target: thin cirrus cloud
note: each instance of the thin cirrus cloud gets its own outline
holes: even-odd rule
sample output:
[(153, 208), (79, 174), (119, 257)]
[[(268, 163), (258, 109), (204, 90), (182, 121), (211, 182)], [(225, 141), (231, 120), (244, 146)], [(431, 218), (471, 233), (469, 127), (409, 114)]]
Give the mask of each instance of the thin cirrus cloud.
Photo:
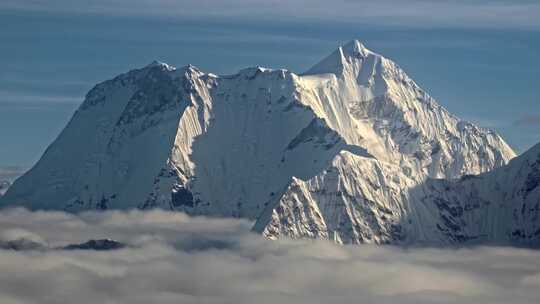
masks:
[(45, 11), (51, 13), (97, 13), (101, 14), (158, 16), (192, 18), (228, 18), (258, 20), (295, 20), (332, 21), (420, 27), (431, 27), (435, 26), (450, 27), (540, 28), (540, 2), (527, 0), (486, 0), (466, 1), (412, 0), (408, 1), (394, 0), (371, 1), (365, 0), (344, 0), (338, 1), (316, 0), (274, 0), (264, 1), (242, 0), (221, 1), (215, 0), (185, 0), (181, 1), (165, 0), (121, 0), (113, 1), (99, 0), (86, 2), (62, 0), (43, 0), (29, 1), (7, 0), (0, 4), (0, 8), (37, 11)]
[(58, 95), (36, 94), (27, 94), (22, 92), (14, 91), (4, 91), (0, 90), (0, 108), (8, 106), (9, 107), (47, 107), (55, 104), (59, 105), (68, 104), (75, 105), (81, 103), (83, 98), (80, 96)]
[(231, 219), (213, 219), (201, 217), (189, 217), (181, 213), (131, 211), (127, 212), (84, 213), (78, 216), (59, 212), (31, 212), (21, 209), (0, 211), (0, 242), (24, 238), (53, 248), (94, 238), (114, 238), (130, 246), (124, 249), (104, 252), (55, 250), (21, 251), (0, 250), (0, 303), (7, 303), (188, 303), (261, 303), (289, 303), (293, 304), (336, 303), (540, 303), (540, 251), (506, 248), (432, 249), (427, 248), (405, 249), (389, 247), (357, 246), (338, 246), (322, 241), (269, 241), (249, 232), (250, 222)]
[(516, 125), (523, 126), (540, 126), (540, 114), (536, 115), (527, 115), (522, 117), (515, 122)]

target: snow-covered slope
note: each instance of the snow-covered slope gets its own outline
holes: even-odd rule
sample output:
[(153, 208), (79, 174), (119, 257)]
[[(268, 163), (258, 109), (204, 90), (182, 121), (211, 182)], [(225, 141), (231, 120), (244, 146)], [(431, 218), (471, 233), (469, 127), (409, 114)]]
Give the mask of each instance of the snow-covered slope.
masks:
[(457, 179), (428, 179), (423, 182), (417, 182), (404, 175), (397, 166), (387, 165), (372, 159), (366, 159), (343, 151), (320, 175), (304, 181), (295, 178), (280, 198), (273, 202), (255, 224), (255, 229), (273, 240), (280, 237), (301, 238), (320, 238), (334, 240), (339, 243), (447, 244), (470, 243), (515, 244), (529, 246), (540, 246), (540, 143), (526, 153), (510, 161), (508, 165), (480, 175), (467, 175)]
[(326, 120), (331, 128), (338, 131), (349, 143), (366, 147), (378, 160), (399, 164), (407, 175), (412, 176), (426, 174), (432, 177), (456, 177), (466, 174), (480, 173), (503, 164), (515, 155), (498, 135), (489, 130), (479, 128), (452, 115), (437, 103), (411, 79), (393, 62), (368, 50), (359, 41), (352, 41), (336, 51), (308, 71), (307, 76), (303, 77), (302, 98), (318, 115)]
[[(86, 99), (62, 133), (48, 149), (35, 167), (16, 181), (0, 202), (1, 206), (20, 205), (35, 209), (62, 209), (70, 211), (115, 208), (162, 208), (185, 211), (191, 214), (260, 218), (273, 213), (273, 206), (282, 202), (297, 202), (313, 208), (313, 215), (338, 211), (324, 201), (324, 195), (287, 197), (293, 187), (307, 183), (316, 183), (320, 189), (331, 189), (340, 175), (349, 179), (355, 208), (365, 217), (381, 220), (381, 214), (363, 214), (364, 203), (358, 191), (388, 191), (386, 203), (396, 221), (403, 219), (402, 213), (407, 210), (399, 189), (416, 187), (428, 178), (458, 178), (465, 174), (478, 174), (502, 166), (515, 156), (510, 147), (495, 133), (456, 118), (439, 105), (393, 62), (367, 49), (358, 41), (352, 41), (331, 54), (304, 74), (298, 75), (285, 70), (274, 70), (257, 67), (245, 69), (233, 75), (221, 76), (203, 72), (192, 66), (177, 69), (157, 61), (144, 68), (132, 71), (98, 85), (88, 93)], [(335, 222), (325, 221), (326, 226), (338, 225), (341, 217), (336, 215)], [(295, 220), (298, 225), (306, 225), (301, 219)], [(358, 170), (348, 170), (353, 164)], [(361, 233), (369, 233), (366, 227)]]

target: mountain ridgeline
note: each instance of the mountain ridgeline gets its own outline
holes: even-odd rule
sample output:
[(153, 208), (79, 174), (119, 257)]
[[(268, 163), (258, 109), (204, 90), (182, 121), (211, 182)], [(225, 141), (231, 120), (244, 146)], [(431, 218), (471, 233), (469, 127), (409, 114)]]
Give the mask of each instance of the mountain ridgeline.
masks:
[(66, 127), (33, 168), (14, 183), (0, 200), (0, 206), (21, 206), (33, 209), (50, 209), (74, 212), (95, 209), (163, 208), (199, 215), (256, 219), (254, 229), (269, 238), (321, 238), (343, 243), (411, 244), (516, 243), (526, 246), (540, 244), (540, 203), (540, 152), (538, 147), (511, 161), (516, 155), (498, 134), (457, 118), (442, 107), (390, 60), (369, 50), (358, 41), (350, 41), (303, 74), (257, 67), (244, 69), (233, 75), (220, 76), (203, 72), (192, 66), (177, 68), (157, 62), (94, 86)]

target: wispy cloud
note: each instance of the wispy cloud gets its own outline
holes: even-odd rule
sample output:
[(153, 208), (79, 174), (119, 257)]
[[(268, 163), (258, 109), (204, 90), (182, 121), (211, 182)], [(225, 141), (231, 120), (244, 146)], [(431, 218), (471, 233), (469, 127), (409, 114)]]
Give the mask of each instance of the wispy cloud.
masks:
[(516, 125), (527, 126), (540, 126), (540, 114), (536, 115), (532, 114), (534, 115), (527, 115), (522, 117), (515, 122)]
[(486, 128), (495, 129), (493, 128), (503, 127), (508, 124), (507, 122), (499, 120), (491, 119), (489, 119), (485, 117), (473, 116), (463, 115), (462, 118), (466, 121), (472, 122), (473, 123), (481, 127)]
[(540, 302), (540, 251), (506, 248), (480, 248), (455, 250), (425, 249), (401, 249), (389, 247), (353, 246), (338, 246), (325, 242), (289, 241), (267, 241), (249, 232), (250, 222), (228, 219), (212, 219), (162, 211), (87, 213), (77, 216), (59, 212), (32, 212), (19, 209), (0, 212), (1, 239), (25, 237), (54, 246), (96, 238), (111, 237), (128, 244), (129, 248), (107, 252), (69, 251), (56, 250), (25, 252), (0, 251), (0, 302), (5, 303), (200, 303), (256, 303), (260, 304), (273, 303), (309, 304), (320, 303), (535, 303)]
[(4, 91), (0, 91), (0, 105), (5, 104), (11, 104), (15, 103), (20, 104), (33, 104), (48, 103), (46, 104), (55, 103), (80, 103), (84, 97), (80, 96), (76, 96), (54, 95), (39, 95), (27, 94), (16, 92)]
[(221, 1), (217, 0), (185, 0), (181, 1), (165, 0), (120, 0), (112, 1), (100, 0), (83, 2), (63, 0), (39, 0), (31, 1), (5, 0), (0, 4), (0, 8), (39, 11), (46, 11), (52, 13), (92, 13), (122, 15), (179, 17), (180, 18), (207, 18), (208, 22), (215, 18), (242, 18), (254, 20), (297, 20), (328, 21), (423, 27), (441, 26), (446, 27), (488, 27), (511, 28), (540, 28), (540, 2), (521, 0), (478, 1), (400, 0), (383, 0), (379, 1), (355, 0), (330, 1), (324, 0), (274, 0), (264, 1), (242, 0)]

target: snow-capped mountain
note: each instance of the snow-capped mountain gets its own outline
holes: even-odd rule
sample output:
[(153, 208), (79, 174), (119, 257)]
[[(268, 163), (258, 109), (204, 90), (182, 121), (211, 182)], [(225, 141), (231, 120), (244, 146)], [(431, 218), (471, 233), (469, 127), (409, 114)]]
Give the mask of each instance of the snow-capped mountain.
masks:
[(306, 181), (294, 179), (281, 196), (272, 203), (255, 224), (254, 229), (272, 239), (283, 237), (329, 239), (341, 243), (444, 244), (449, 245), (463, 243), (516, 244), (526, 246), (540, 246), (540, 143), (533, 148), (504, 166), (480, 175), (465, 175), (457, 179), (427, 179), (422, 182), (412, 179), (401, 172), (399, 166), (383, 163), (376, 160), (359, 157), (344, 151), (320, 174)]
[[(411, 201), (406, 195), (419, 195), (413, 189), (421, 189), (432, 178), (458, 178), (467, 175), (483, 173), (504, 165), (515, 156), (511, 148), (496, 134), (455, 117), (438, 104), (393, 62), (367, 49), (359, 41), (350, 41), (301, 76), (286, 70), (275, 70), (258, 67), (244, 69), (233, 75), (221, 76), (203, 72), (192, 66), (177, 68), (157, 62), (102, 83), (92, 89), (65, 129), (30, 171), (16, 181), (0, 202), (2, 206), (18, 205), (36, 209), (61, 209), (72, 211), (91, 209), (160, 207), (195, 214), (258, 218), (257, 228), (268, 236), (319, 237), (340, 239), (344, 242), (384, 242), (399, 239), (406, 229), (399, 221), (416, 219), (409, 213)], [(433, 217), (417, 219), (428, 224), (436, 223)], [(295, 214), (301, 206), (307, 213)], [(393, 224), (380, 225), (381, 220)]]

